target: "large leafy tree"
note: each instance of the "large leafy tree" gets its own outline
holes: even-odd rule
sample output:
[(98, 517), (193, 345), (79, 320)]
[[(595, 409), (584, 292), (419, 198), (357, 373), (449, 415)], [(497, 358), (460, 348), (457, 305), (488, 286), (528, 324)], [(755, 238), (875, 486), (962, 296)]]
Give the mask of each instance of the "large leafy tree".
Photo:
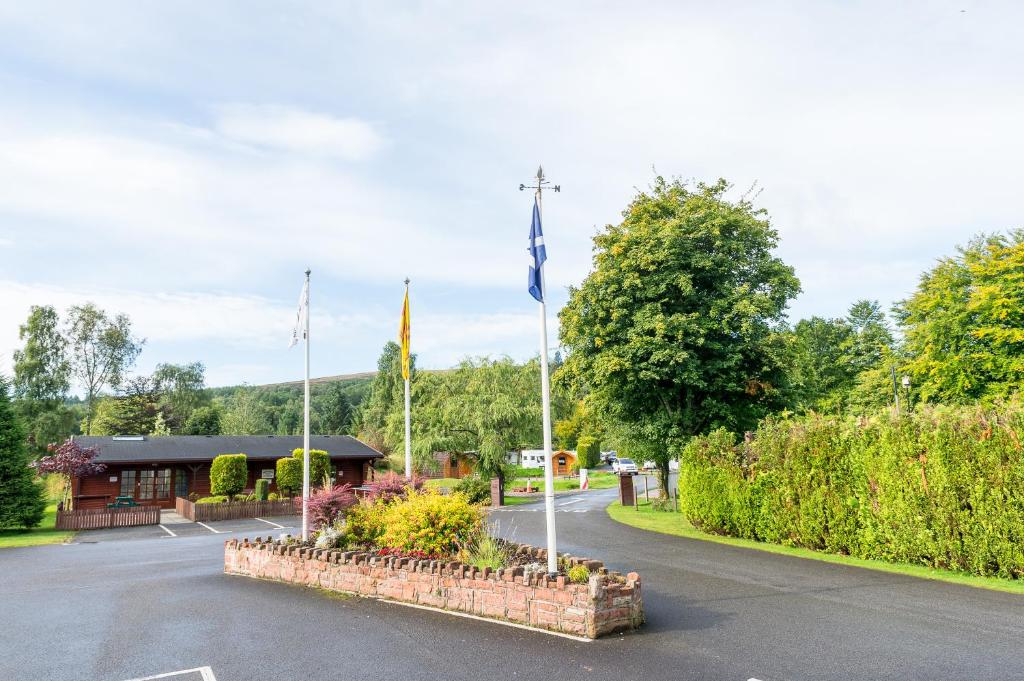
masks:
[[(403, 438), (404, 381), (401, 371), (401, 347), (392, 340), (385, 344), (378, 362), (378, 370), (372, 382), (367, 396), (354, 418), (354, 425), (358, 437), (386, 454), (403, 446)], [(413, 392), (417, 392), (417, 382), (420, 378), (416, 371), (416, 357), (413, 353), (410, 357), (410, 381)]]
[(248, 435), (271, 434), (273, 430), (271, 411), (260, 399), (260, 395), (253, 389), (244, 389), (237, 392), (229, 402), (227, 407), (220, 419), (220, 434), (227, 435)]
[(19, 327), (19, 339), (24, 342), (24, 347), (14, 352), (14, 378), (13, 385), (15, 397), (24, 402), (27, 407), (24, 411), (33, 417), (42, 411), (56, 409), (66, 397), (70, 386), (70, 366), (67, 355), (67, 341), (61, 332), (59, 315), (52, 306), (31, 306), (27, 322)]
[(541, 441), (540, 365), (536, 360), (521, 365), (508, 358), (496, 359), (480, 358), (463, 360), (456, 369), (444, 373), (421, 375), (413, 395), (415, 402), (412, 440), (418, 461), (427, 462), (438, 451), (471, 452), (475, 455), (475, 469), (485, 477), (502, 477), (509, 452), (538, 445)]
[(42, 488), (34, 480), (34, 472), (29, 466), (29, 459), (25, 444), (25, 432), (12, 407), (8, 392), (8, 384), (4, 378), (0, 376), (0, 528), (20, 527), (29, 528), (36, 526), (41, 522), (45, 506), (45, 501)]
[(657, 463), (666, 491), (669, 463), (690, 436), (721, 426), (736, 430), (753, 427), (758, 418), (786, 403), (786, 373), (781, 363), (784, 356), (780, 331), (787, 302), (800, 291), (793, 269), (772, 254), (779, 238), (762, 210), (757, 209), (744, 197), (733, 202), (725, 197), (730, 186), (723, 180), (690, 188), (681, 182), (658, 178), (649, 192), (641, 192), (626, 209), (622, 223), (608, 226), (594, 238), (594, 269), (579, 288), (571, 288), (569, 302), (560, 314), (562, 343), (570, 352), (563, 369), (574, 381), (587, 386), (621, 424), (634, 450)]
[(220, 429), (221, 413), (219, 409), (213, 406), (204, 406), (196, 409), (191, 413), (183, 429), (183, 434), (190, 435), (220, 435)]
[(904, 344), (909, 360), (903, 369), (910, 374), (920, 400), (966, 402), (1009, 395), (1024, 388), (1024, 228), (1007, 233), (977, 237), (954, 256), (942, 259), (933, 269), (923, 274), (917, 289), (911, 297), (897, 304), (896, 315), (904, 334)]
[(166, 363), (158, 364), (151, 378), (155, 391), (160, 394), (159, 403), (165, 419), (173, 432), (178, 432), (182, 429), (194, 410), (209, 403), (209, 398), (204, 390), (205, 366), (200, 362), (179, 365)]
[(85, 434), (90, 434), (97, 396), (104, 387), (119, 389), (128, 370), (133, 366), (145, 341), (132, 336), (130, 319), (122, 313), (112, 317), (91, 302), (84, 305), (71, 307), (69, 311), (68, 334), (71, 367), (74, 375), (85, 389), (86, 411)]
[(325, 435), (340, 435), (346, 433), (352, 418), (352, 407), (348, 395), (343, 386), (333, 381), (312, 397), (311, 414), (311, 419), (314, 432)]

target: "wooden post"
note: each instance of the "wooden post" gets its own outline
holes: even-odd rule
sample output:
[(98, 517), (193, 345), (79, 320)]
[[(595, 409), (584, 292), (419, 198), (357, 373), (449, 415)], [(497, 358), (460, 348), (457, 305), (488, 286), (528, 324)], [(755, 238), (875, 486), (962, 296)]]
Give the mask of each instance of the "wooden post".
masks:
[(635, 493), (632, 476), (624, 474), (619, 474), (619, 500), (622, 507), (635, 505)]

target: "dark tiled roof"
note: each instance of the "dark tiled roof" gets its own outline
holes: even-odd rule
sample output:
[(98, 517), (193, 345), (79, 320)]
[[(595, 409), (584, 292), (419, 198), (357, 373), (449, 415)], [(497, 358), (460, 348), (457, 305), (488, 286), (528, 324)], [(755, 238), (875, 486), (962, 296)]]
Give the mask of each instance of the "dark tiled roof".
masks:
[[(100, 451), (97, 461), (106, 462), (142, 462), (209, 461), (219, 454), (244, 453), (250, 460), (273, 460), (290, 455), (294, 449), (303, 447), (303, 436), (174, 436), (156, 437), (146, 436), (141, 440), (124, 437), (96, 436), (76, 436), (74, 441), (84, 447), (99, 447)], [(332, 458), (380, 458), (383, 454), (350, 436), (314, 436), (310, 435), (310, 448), (327, 451)]]

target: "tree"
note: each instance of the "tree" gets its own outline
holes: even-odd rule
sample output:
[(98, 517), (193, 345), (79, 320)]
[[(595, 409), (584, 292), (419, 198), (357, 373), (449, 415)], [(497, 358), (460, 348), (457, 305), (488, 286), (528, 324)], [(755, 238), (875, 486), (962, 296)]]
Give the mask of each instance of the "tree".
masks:
[(313, 396), (311, 408), (311, 426), (314, 432), (324, 435), (340, 435), (346, 433), (352, 418), (352, 407), (344, 388), (338, 382), (332, 382), (323, 390)]
[(1020, 274), (1024, 267), (1024, 228), (1002, 235), (983, 235), (974, 239), (955, 256), (942, 259), (933, 269), (923, 274), (915, 294), (895, 306), (895, 314), (904, 334), (904, 349), (910, 360), (901, 369), (909, 374), (920, 399), (928, 401), (964, 402), (1008, 396), (1024, 387), (1024, 279)]
[[(366, 442), (372, 442), (381, 451), (386, 454), (403, 446), (404, 431), (400, 429), (399, 425), (404, 417), (404, 381), (401, 371), (401, 347), (392, 340), (385, 344), (378, 362), (378, 369), (367, 396), (356, 418), (358, 425), (357, 437)], [(410, 381), (414, 392), (418, 378), (415, 355), (410, 355)]]
[(74, 478), (92, 475), (102, 472), (106, 469), (105, 465), (94, 460), (100, 455), (100, 449), (96, 447), (83, 448), (70, 438), (59, 445), (51, 444), (47, 447), (50, 454), (39, 459), (34, 466), (40, 473), (52, 473), (64, 476), (65, 484), (62, 499), (66, 506), (71, 507), (72, 501), (70, 497), (71, 483)]
[(14, 396), (29, 406), (25, 413), (33, 417), (44, 411), (56, 409), (66, 397), (70, 384), (70, 366), (67, 356), (67, 341), (61, 333), (59, 316), (52, 306), (32, 306), (26, 323), (19, 327), (19, 339), (24, 342), (24, 348), (14, 351)]
[(270, 411), (260, 400), (256, 390), (246, 389), (236, 393), (220, 420), (221, 434), (228, 435), (250, 435), (271, 434), (273, 430), (270, 415)]
[(853, 333), (849, 343), (849, 361), (854, 372), (858, 373), (878, 367), (885, 354), (893, 348), (895, 341), (884, 312), (878, 301), (860, 300), (851, 305), (846, 320)]
[(815, 316), (808, 319), (798, 321), (793, 330), (794, 345), (791, 360), (792, 381), (796, 389), (800, 406), (822, 412), (836, 412), (841, 410), (850, 389), (855, 381), (857, 372), (849, 352), (855, 332), (844, 319), (826, 319)]
[(79, 306), (72, 306), (69, 311), (68, 341), (71, 353), (70, 365), (74, 375), (84, 387), (86, 394), (86, 434), (91, 434), (96, 397), (104, 387), (119, 388), (127, 371), (133, 366), (145, 341), (131, 336), (131, 320), (125, 315), (119, 314), (112, 318), (92, 303)]
[(176, 432), (181, 430), (193, 411), (209, 400), (203, 389), (205, 368), (201, 361), (182, 365), (161, 363), (157, 365), (151, 379), (160, 397), (160, 405), (170, 428)]
[(6, 380), (0, 376), (0, 528), (10, 528), (14, 527), (29, 528), (37, 526), (42, 520), (45, 507), (44, 493), (40, 485), (35, 482), (25, 445), (25, 432), (12, 407)]
[(221, 417), (219, 409), (212, 406), (202, 406), (192, 411), (183, 429), (183, 434), (190, 435), (216, 435), (220, 434), (220, 423)]
[(541, 431), (540, 368), (538, 359), (521, 366), (509, 358), (495, 360), (480, 358), (464, 360), (455, 370), (441, 374), (421, 374), (414, 392), (416, 400), (416, 416), (413, 420), (413, 445), (419, 462), (429, 460), (436, 451), (475, 452), (475, 469), (485, 477), (503, 477), (509, 452), (538, 445), (542, 439)]
[(682, 183), (658, 178), (649, 193), (640, 193), (626, 209), (622, 223), (608, 226), (595, 237), (594, 270), (579, 288), (570, 288), (570, 300), (560, 314), (562, 344), (570, 351), (562, 370), (579, 386), (586, 386), (620, 426), (633, 448), (658, 465), (663, 490), (667, 491), (669, 463), (690, 437), (723, 425), (735, 431), (752, 428), (759, 418), (786, 403), (788, 387), (781, 330), (786, 303), (800, 291), (793, 269), (772, 254), (779, 238), (762, 210), (756, 209), (745, 196), (733, 202), (724, 197), (730, 186), (723, 180), (711, 185), (699, 184), (692, 190)]

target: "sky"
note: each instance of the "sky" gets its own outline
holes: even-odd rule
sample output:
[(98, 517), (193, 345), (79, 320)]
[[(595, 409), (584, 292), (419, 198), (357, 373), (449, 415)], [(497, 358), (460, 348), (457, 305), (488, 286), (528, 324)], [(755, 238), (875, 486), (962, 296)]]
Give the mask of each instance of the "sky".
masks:
[(778, 255), (795, 268), (804, 292), (790, 304), (790, 319), (842, 316), (854, 299), (877, 299), (886, 307), (913, 291), (921, 272), (976, 234), (1021, 226), (1020, 189), (1024, 151), (1024, 6), (994, 2), (589, 2), (585, 3), (64, 2), (0, 2), (0, 373), (7, 373), (29, 305), (69, 306), (91, 300), (110, 312), (126, 312), (146, 344), (136, 371), (148, 374), (157, 363), (203, 361), (209, 385), (257, 384), (302, 379), (302, 350), (287, 348), (305, 268), (312, 269), (311, 374), (318, 376), (373, 370), (384, 342), (396, 338), (404, 278), (411, 278), (412, 336), (420, 367), (445, 368), (472, 354), (527, 358), (539, 352), (537, 305), (527, 292), (527, 241), (533, 197), (518, 189), (541, 165), (562, 191), (544, 196), (551, 346), (557, 345), (557, 311), (591, 268), (591, 238), (659, 175), (697, 181), (729, 180), (736, 198), (752, 187), (780, 236)]

